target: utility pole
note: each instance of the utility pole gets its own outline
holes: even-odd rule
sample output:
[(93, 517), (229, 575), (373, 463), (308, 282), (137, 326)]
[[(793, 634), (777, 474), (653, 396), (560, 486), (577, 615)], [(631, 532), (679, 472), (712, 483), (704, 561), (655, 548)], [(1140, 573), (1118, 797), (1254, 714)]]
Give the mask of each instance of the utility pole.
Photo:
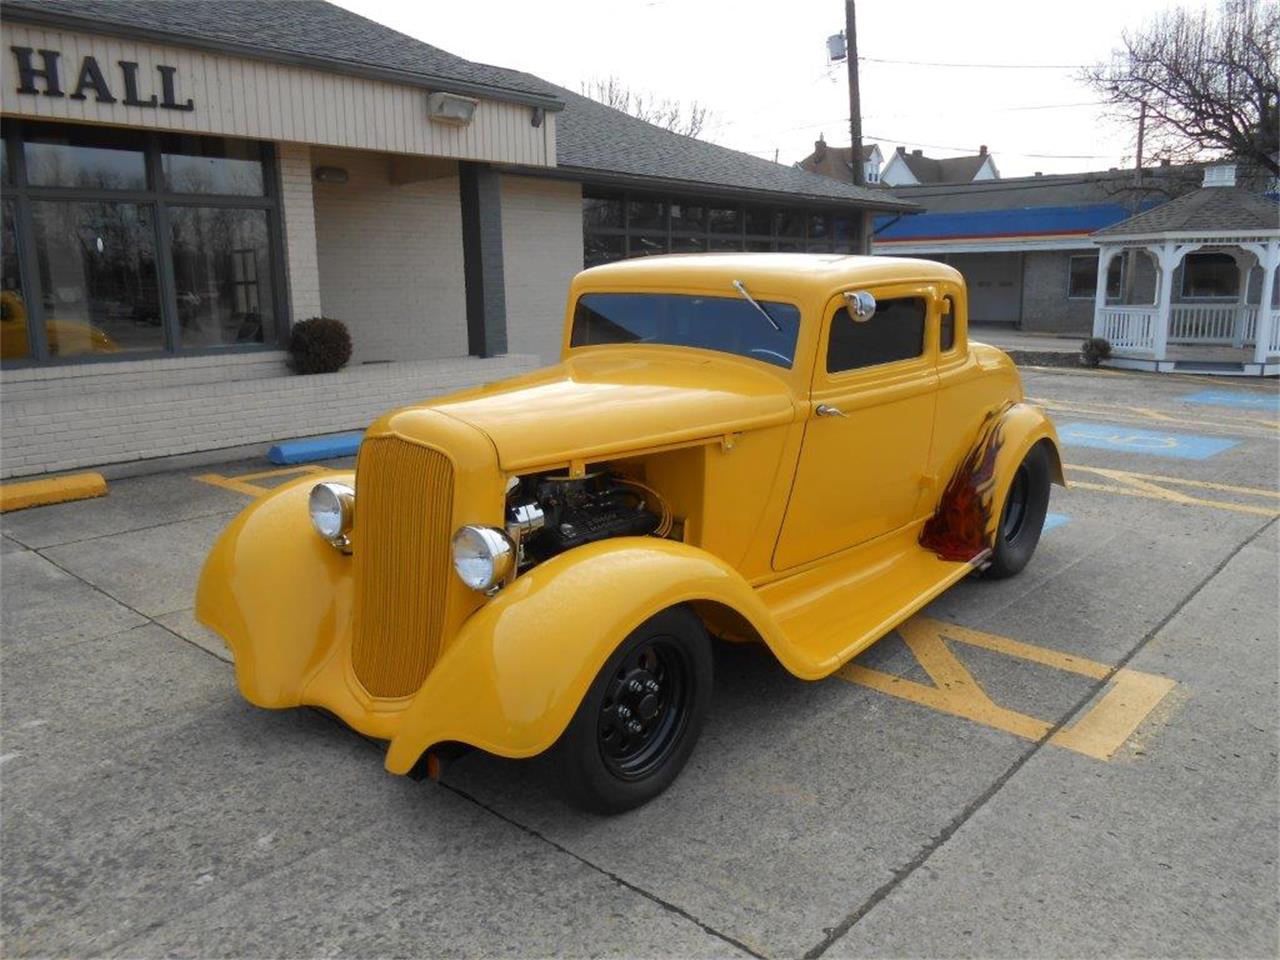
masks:
[[(1145, 133), (1146, 103), (1141, 103), (1139, 116), (1133, 189), (1129, 205), (1130, 215), (1135, 215), (1139, 212), (1141, 203), (1141, 188)], [(1135, 246), (1126, 251), (1123, 261), (1123, 272), (1120, 302), (1125, 304), (1132, 303), (1134, 280), (1138, 265), (1139, 251)]]
[[(851, 163), (854, 185), (860, 187), (865, 186), (865, 170), (863, 156), (858, 53), (856, 27), (856, 0), (846, 0), (845, 7), (846, 26), (845, 30), (850, 109)], [(859, 253), (865, 255), (870, 253), (869, 235), (870, 231), (870, 218), (864, 213), (859, 219), (855, 240), (855, 250)]]
[(865, 174), (862, 157), (862, 135), (861, 124), (858, 56), (857, 49), (855, 0), (846, 0), (845, 7), (846, 24), (845, 31), (850, 108), (851, 160), (853, 175), (853, 183), (858, 186), (865, 186)]

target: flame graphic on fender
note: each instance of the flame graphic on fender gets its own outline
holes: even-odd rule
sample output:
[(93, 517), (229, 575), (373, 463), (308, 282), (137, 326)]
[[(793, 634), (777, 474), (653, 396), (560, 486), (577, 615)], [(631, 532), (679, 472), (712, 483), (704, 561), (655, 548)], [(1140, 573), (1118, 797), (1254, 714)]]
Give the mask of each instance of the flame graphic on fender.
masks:
[(1007, 404), (988, 414), (983, 423), (975, 447), (958, 467), (944, 490), (935, 513), (925, 524), (920, 539), (921, 545), (936, 553), (939, 559), (977, 564), (985, 558), (992, 548), (988, 535), (991, 518), (996, 457), (1003, 444), (1002, 417), (1013, 403)]

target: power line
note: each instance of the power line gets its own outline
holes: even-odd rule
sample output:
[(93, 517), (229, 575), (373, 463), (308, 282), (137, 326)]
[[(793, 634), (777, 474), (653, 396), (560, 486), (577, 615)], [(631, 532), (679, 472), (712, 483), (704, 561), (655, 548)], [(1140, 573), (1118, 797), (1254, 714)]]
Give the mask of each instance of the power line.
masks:
[(943, 62), (904, 60), (860, 56), (859, 61), (873, 63), (943, 68), (978, 69), (1085, 69), (1091, 65), (1085, 64), (1032, 64)]
[[(914, 146), (956, 151), (971, 155), (972, 146), (943, 145), (913, 142), (902, 138), (890, 137), (871, 134), (867, 134), (867, 139), (898, 143), (908, 143)], [(1112, 154), (1098, 155), (1070, 155), (1046, 153), (1027, 153), (1009, 150), (993, 151), (1008, 155), (1029, 158), (1052, 159), (1106, 159)]]

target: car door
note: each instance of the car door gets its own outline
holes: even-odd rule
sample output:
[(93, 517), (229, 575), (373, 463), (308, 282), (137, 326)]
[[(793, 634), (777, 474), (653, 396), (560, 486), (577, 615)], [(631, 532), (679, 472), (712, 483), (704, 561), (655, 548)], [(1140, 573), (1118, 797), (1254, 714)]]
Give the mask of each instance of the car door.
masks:
[(832, 299), (825, 310), (804, 437), (786, 513), (774, 554), (774, 569), (787, 569), (871, 540), (914, 521), (922, 503), (931, 444), (937, 389), (936, 358), (926, 335), (938, 304), (933, 286), (902, 284), (870, 289), (878, 304), (873, 317), (860, 323), (851, 316), (843, 296)]

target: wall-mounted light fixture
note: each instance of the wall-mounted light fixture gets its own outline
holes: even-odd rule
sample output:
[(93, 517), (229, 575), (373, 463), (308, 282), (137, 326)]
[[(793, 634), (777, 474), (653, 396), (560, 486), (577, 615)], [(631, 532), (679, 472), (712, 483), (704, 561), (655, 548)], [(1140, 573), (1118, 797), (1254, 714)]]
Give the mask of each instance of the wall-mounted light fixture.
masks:
[(531, 110), (531, 126), (538, 129), (543, 124), (545, 116), (545, 109), (540, 106), (534, 106)]
[(324, 183), (330, 183), (343, 184), (347, 183), (349, 179), (349, 175), (347, 170), (343, 168), (335, 166), (320, 166), (315, 168), (313, 176), (316, 181)]
[(472, 121), (478, 102), (474, 99), (444, 92), (433, 92), (427, 96), (426, 105), (428, 117), (435, 122), (457, 125), (467, 125)]

